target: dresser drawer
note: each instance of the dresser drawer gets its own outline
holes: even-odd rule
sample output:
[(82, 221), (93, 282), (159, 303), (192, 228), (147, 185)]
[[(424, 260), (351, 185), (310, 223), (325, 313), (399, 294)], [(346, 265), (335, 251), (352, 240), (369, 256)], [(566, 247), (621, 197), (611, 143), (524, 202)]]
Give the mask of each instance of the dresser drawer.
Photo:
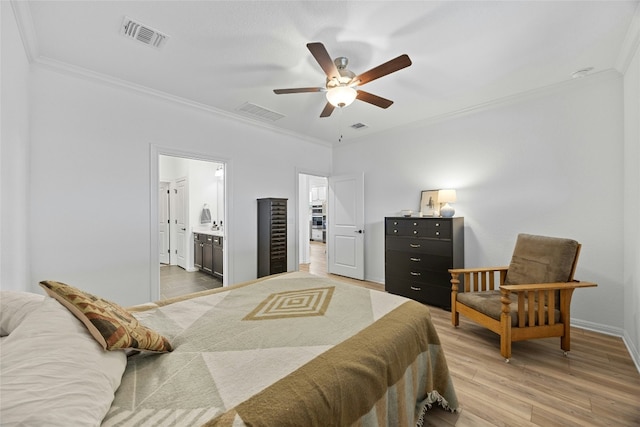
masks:
[(386, 254), (385, 262), (386, 270), (393, 271), (423, 270), (442, 271), (448, 271), (449, 268), (452, 268), (452, 261), (450, 255), (437, 255), (422, 253), (399, 251), (389, 250)]
[(451, 227), (451, 222), (447, 220), (433, 219), (406, 219), (394, 218), (392, 219), (386, 219), (385, 229), (387, 235), (391, 235), (405, 237), (424, 237), (431, 238), (450, 239), (452, 234)]
[(403, 237), (393, 238), (389, 236), (386, 240), (386, 251), (402, 251), (445, 256), (451, 256), (452, 250), (452, 244), (450, 240), (423, 239)]
[(411, 280), (396, 280), (388, 283), (385, 286), (385, 290), (391, 293), (407, 297), (426, 304), (438, 306), (450, 310), (451, 292), (450, 287), (432, 286), (427, 285)]

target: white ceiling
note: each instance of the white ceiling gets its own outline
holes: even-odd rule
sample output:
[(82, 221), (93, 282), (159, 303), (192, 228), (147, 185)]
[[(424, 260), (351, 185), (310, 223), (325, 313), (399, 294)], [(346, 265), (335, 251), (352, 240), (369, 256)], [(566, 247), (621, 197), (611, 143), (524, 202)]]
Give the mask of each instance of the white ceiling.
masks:
[[(618, 68), (622, 46), (639, 1), (336, 1), (146, 1), (45, 1), (13, 2), (30, 56), (36, 62), (94, 76), (180, 100), (324, 144), (336, 144), (342, 133), (344, 142), (379, 132), (444, 115), (569, 80), (574, 71), (593, 66), (592, 74)], [(358, 101), (326, 118), (319, 117), (326, 101), (323, 93), (274, 95), (275, 88), (324, 86), (325, 75), (306, 47), (312, 41), (322, 42), (332, 57), (347, 56), (350, 69), (358, 74), (405, 53), (409, 55), (414, 65), (364, 85), (364, 90), (395, 101), (387, 110)], [(159, 50), (119, 35), (125, 15), (170, 36), (167, 44)], [(273, 122), (256, 119), (236, 110), (246, 102), (280, 113), (285, 117)], [(368, 125), (359, 131), (350, 128), (354, 122)]]

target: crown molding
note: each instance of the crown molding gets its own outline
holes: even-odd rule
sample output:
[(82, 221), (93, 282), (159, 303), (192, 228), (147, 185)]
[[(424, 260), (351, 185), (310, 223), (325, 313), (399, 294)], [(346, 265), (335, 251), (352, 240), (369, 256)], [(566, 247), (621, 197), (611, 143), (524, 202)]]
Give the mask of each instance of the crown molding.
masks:
[(272, 126), (266, 123), (231, 113), (211, 106), (134, 83), (63, 62), (43, 56), (40, 56), (33, 59), (34, 65), (40, 66), (60, 73), (107, 85), (114, 87), (123, 89), (184, 106), (202, 111), (256, 127), (319, 145), (330, 147), (333, 146), (326, 141)]
[[(617, 79), (621, 78), (620, 72), (615, 69), (612, 68), (591, 74), (581, 78), (571, 79), (522, 92), (517, 93), (456, 109), (441, 114), (416, 121), (406, 124), (396, 126), (377, 133), (375, 135), (384, 135), (388, 133), (397, 132), (405, 130), (414, 130), (426, 127), (448, 120), (462, 117), (469, 114), (477, 113), (522, 102), (531, 99), (581, 87), (585, 84), (591, 84), (612, 79)], [(341, 146), (359, 142), (365, 135), (346, 140)]]
[(627, 30), (626, 35), (617, 58), (615, 67), (621, 74), (625, 74), (637, 51), (640, 44), (640, 1), (636, 7), (636, 8), (631, 22)]
[(20, 36), (22, 40), (25, 52), (29, 62), (34, 62), (39, 55), (39, 48), (35, 29), (29, 7), (28, 2), (15, 0), (11, 0), (10, 3), (13, 11)]

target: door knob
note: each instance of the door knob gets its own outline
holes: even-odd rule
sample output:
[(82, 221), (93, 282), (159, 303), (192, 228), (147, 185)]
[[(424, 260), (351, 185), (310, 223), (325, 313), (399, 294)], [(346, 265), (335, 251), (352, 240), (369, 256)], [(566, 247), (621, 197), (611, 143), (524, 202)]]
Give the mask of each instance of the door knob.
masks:
[(354, 231), (355, 233), (362, 234), (364, 233), (364, 230), (358, 230)]

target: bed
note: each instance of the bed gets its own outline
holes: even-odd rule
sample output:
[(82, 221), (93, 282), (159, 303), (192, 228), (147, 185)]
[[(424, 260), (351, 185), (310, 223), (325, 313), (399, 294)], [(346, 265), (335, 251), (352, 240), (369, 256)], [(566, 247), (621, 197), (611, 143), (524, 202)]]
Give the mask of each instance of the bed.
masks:
[[(99, 408), (100, 423), (105, 426), (152, 425), (196, 425), (219, 426), (262, 425), (268, 426), (361, 425), (422, 425), (428, 410), (435, 404), (449, 411), (457, 411), (458, 402), (440, 343), (426, 306), (402, 297), (346, 284), (301, 272), (295, 272), (268, 277), (237, 285), (129, 308), (124, 314), (139, 322), (145, 330), (133, 343), (149, 340), (154, 351), (131, 350), (131, 341), (126, 342), (128, 356), (122, 356), (126, 351), (104, 351), (105, 343), (95, 346), (104, 353), (119, 353), (122, 372), (112, 383), (111, 401)], [(17, 391), (16, 375), (10, 373), (7, 381), (2, 381), (3, 393)], [(1, 342), (4, 351), (12, 333)], [(5, 406), (3, 402), (0, 415), (4, 423)], [(149, 335), (147, 330), (157, 333), (162, 339)], [(9, 370), (2, 361), (3, 376)]]

